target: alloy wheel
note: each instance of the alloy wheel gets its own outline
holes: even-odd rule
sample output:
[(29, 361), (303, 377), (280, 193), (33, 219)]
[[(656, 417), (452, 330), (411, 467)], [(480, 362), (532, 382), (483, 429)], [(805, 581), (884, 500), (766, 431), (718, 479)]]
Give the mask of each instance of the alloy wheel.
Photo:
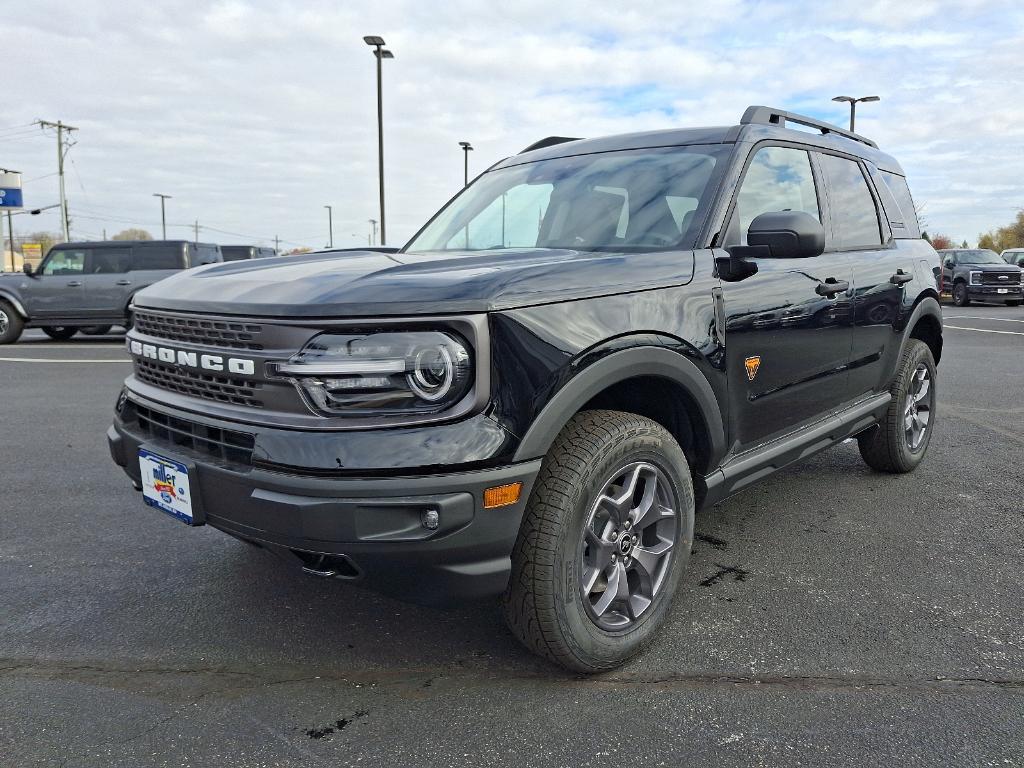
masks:
[(908, 390), (904, 413), (904, 427), (907, 444), (911, 451), (916, 451), (921, 447), (930, 424), (934, 401), (934, 394), (929, 369), (922, 363), (914, 370)]
[(582, 602), (591, 620), (604, 631), (618, 631), (627, 629), (637, 622), (653, 604), (670, 570), (673, 551), (679, 528), (679, 504), (674, 491), (664, 472), (650, 462), (634, 462), (618, 470), (607, 482), (592, 507), (584, 528), (580, 545), (579, 580)]
[(6, 333), (8, 329), (10, 322), (8, 314), (2, 309), (0, 309), (0, 336)]

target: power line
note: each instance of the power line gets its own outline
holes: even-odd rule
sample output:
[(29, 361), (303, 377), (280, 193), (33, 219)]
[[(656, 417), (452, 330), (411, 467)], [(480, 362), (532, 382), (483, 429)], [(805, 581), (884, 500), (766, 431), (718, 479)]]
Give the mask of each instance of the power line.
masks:
[(79, 130), (75, 127), (67, 125), (59, 120), (55, 122), (42, 120), (35, 121), (43, 128), (56, 128), (58, 161), (59, 186), (62, 216), (63, 236), (66, 242), (70, 240), (70, 226), (64, 180), (64, 162), (66, 154), (72, 144), (66, 144), (64, 133), (67, 132), (69, 136), (74, 131)]

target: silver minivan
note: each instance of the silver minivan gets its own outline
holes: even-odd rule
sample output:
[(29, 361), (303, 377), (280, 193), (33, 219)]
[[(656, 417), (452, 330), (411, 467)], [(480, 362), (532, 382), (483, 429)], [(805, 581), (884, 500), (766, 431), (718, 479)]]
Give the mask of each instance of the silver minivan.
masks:
[(134, 293), (182, 269), (223, 261), (219, 245), (182, 241), (105, 241), (100, 242), (66, 243), (53, 246), (36, 271), (27, 264), (24, 273), (0, 274), (0, 344), (13, 343), (27, 326), (40, 328), (53, 339), (69, 339), (80, 330), (89, 334), (105, 333), (114, 325), (131, 326), (129, 307)]

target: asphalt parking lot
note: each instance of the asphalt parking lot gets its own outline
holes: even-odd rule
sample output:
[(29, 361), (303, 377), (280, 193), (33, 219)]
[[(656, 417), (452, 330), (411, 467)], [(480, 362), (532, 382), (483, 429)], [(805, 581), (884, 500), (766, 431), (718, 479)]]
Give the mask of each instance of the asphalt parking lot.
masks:
[(946, 351), (938, 373), (939, 419), (928, 459), (911, 476), (889, 477), (869, 472), (851, 443), (819, 455), (698, 516), (696, 552), (672, 616), (656, 645), (620, 671), (589, 679), (570, 677), (523, 651), (503, 627), (496, 603), (441, 611), (402, 604), (339, 582), (320, 580), (286, 569), (270, 556), (206, 527), (192, 530), (145, 506), (106, 452), (104, 435), (121, 380), (130, 370), (117, 335), (52, 343), (36, 331), (0, 351), (0, 760), (3, 766), (390, 766), (824, 765), (1024, 765), (1024, 514), (1024, 311), (1013, 307), (946, 308)]

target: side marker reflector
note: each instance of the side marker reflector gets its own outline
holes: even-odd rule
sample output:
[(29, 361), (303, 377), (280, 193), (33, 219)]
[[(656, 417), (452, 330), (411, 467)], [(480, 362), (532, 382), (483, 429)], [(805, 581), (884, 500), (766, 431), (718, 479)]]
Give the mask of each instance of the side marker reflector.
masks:
[(511, 505), (517, 503), (520, 497), (522, 486), (522, 482), (516, 482), (510, 484), (489, 488), (484, 491), (483, 498), (483, 508), (490, 509)]

